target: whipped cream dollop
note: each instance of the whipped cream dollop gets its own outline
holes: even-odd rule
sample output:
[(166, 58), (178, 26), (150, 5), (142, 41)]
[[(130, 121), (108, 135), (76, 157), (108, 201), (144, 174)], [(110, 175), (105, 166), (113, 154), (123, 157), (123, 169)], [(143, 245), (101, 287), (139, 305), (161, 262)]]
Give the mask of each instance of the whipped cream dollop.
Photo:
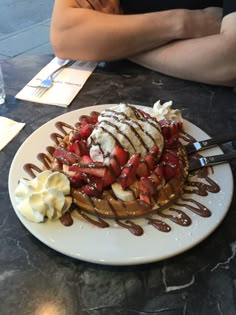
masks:
[(164, 144), (164, 140), (162, 135), (160, 126), (158, 122), (150, 117), (141, 114), (139, 110), (133, 106), (124, 104), (120, 104), (105, 110), (98, 116), (98, 124), (88, 139), (88, 144), (90, 147), (90, 156), (94, 161), (106, 163), (106, 156), (109, 160), (109, 155), (116, 146), (122, 147), (129, 152), (130, 156), (136, 153), (140, 153), (143, 158), (153, 147), (157, 146), (160, 152), (162, 152)]
[(157, 102), (155, 102), (150, 114), (154, 117), (159, 121), (164, 119), (169, 120), (171, 120), (177, 122), (182, 122), (182, 115), (180, 110), (178, 109), (172, 109), (173, 102), (171, 101), (166, 102), (162, 104), (161, 103), (159, 99)]
[(35, 222), (43, 222), (47, 218), (51, 220), (57, 219), (61, 217), (70, 207), (73, 199), (69, 196), (70, 192), (70, 183), (68, 179), (64, 174), (57, 172), (53, 172), (49, 170), (45, 170), (37, 175), (33, 180), (20, 179), (19, 183), (15, 191), (15, 197), (17, 204), (17, 208), (20, 213), (29, 220)]

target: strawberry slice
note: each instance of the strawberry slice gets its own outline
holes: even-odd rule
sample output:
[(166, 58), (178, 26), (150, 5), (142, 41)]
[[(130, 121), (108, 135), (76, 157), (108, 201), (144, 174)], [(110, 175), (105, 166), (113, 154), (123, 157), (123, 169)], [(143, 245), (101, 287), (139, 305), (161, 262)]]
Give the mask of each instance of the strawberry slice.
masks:
[(73, 174), (67, 175), (67, 176), (71, 184), (74, 188), (78, 188), (82, 186), (83, 184), (84, 186), (84, 177), (82, 173), (78, 172)]
[(121, 185), (124, 190), (132, 184), (136, 179), (136, 174), (137, 168), (140, 162), (140, 154), (134, 154), (123, 167), (119, 180)]
[(151, 205), (151, 198), (148, 188), (145, 186), (143, 181), (140, 181), (139, 184), (139, 196), (140, 200), (141, 200), (149, 205)]
[(152, 196), (155, 195), (160, 188), (161, 187), (163, 186), (164, 182), (164, 177), (163, 166), (159, 164), (154, 170), (150, 176), (146, 177), (141, 177), (139, 184), (140, 192), (140, 199), (148, 203), (150, 203), (146, 200), (149, 200), (151, 195)]
[(100, 114), (99, 112), (93, 111), (90, 113), (90, 115), (92, 118), (94, 122), (95, 125), (98, 121), (98, 118)]
[(177, 175), (178, 171), (178, 169), (177, 165), (175, 165), (171, 163), (162, 162), (163, 164), (163, 168), (165, 180), (168, 181), (173, 177)]
[(178, 122), (166, 120), (163, 120), (159, 121), (164, 139), (165, 141), (165, 146), (166, 148), (170, 148), (174, 146), (178, 140), (179, 138), (179, 130), (183, 129), (182, 128), (182, 122)]
[(105, 171), (104, 177), (102, 178), (103, 186), (104, 187), (106, 187), (113, 183), (117, 180), (117, 176), (114, 174), (108, 166)]
[(87, 124), (87, 123), (83, 126), (81, 126), (81, 127), (78, 131), (80, 135), (81, 139), (86, 140), (87, 140), (87, 139), (91, 134), (94, 128), (94, 125), (90, 124)]
[(98, 120), (98, 117), (100, 113), (96, 112), (97, 111), (93, 111), (89, 114), (91, 115), (81, 115), (79, 120), (81, 121), (79, 122), (86, 122), (88, 124), (96, 124)]
[(159, 154), (159, 148), (157, 147), (153, 147), (145, 157), (145, 158), (141, 160), (139, 165), (138, 166), (137, 171), (137, 175), (140, 177), (147, 177), (154, 168)]
[(75, 130), (72, 134), (72, 141), (82, 140), (81, 139), (80, 134), (76, 131)]
[(127, 151), (120, 147), (115, 147), (112, 152), (112, 157), (115, 157), (118, 162), (119, 162), (120, 166), (126, 165), (124, 164), (128, 161), (129, 155)]
[(71, 165), (77, 162), (78, 161), (78, 157), (74, 154), (71, 152), (70, 152), (63, 148), (58, 148), (54, 151), (53, 156), (62, 163), (67, 165)]
[(179, 160), (177, 154), (177, 150), (173, 149), (169, 150), (171, 149), (166, 149), (163, 153), (161, 157), (161, 162), (171, 163), (171, 164), (175, 165), (179, 165)]
[(84, 155), (88, 155), (89, 151), (87, 147), (85, 142), (81, 140), (76, 140), (76, 141), (71, 143), (67, 146), (67, 150), (71, 152), (73, 152), (78, 155), (80, 156)]
[(172, 177), (176, 176), (179, 170), (180, 163), (177, 155), (177, 151), (172, 149), (173, 150), (165, 150), (162, 156), (161, 162), (163, 166), (164, 176), (167, 181), (171, 179)]
[(128, 159), (128, 152), (123, 149), (119, 147), (115, 147), (112, 152), (109, 162), (110, 167), (110, 171), (114, 173), (117, 178), (121, 173), (121, 169), (127, 161)]
[(165, 182), (163, 166), (162, 164), (158, 164), (155, 168), (150, 176), (151, 180), (155, 183), (156, 189), (156, 190), (160, 190), (158, 189), (163, 186)]
[(93, 182), (94, 183), (87, 184), (82, 187), (83, 192), (89, 196), (99, 196), (103, 191), (103, 186), (102, 179), (100, 178), (95, 179), (94, 177)]
[(157, 187), (154, 181), (151, 177), (141, 177), (140, 182), (140, 183), (142, 187), (146, 187), (147, 191), (149, 195), (154, 195), (157, 191)]
[(90, 163), (74, 163), (73, 165), (69, 167), (69, 171), (71, 171), (83, 173), (89, 174), (100, 178), (104, 177), (105, 173), (107, 167), (102, 164), (97, 162), (97, 163), (92, 162)]

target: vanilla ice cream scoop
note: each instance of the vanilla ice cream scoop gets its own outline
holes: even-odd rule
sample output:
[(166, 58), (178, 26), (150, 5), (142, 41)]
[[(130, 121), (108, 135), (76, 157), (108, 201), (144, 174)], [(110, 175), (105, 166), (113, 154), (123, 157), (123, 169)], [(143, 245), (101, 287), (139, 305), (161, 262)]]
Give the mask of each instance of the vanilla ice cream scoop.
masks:
[(106, 163), (106, 156), (109, 160), (109, 155), (113, 150), (115, 146), (121, 147), (129, 152), (130, 156), (136, 153), (140, 153), (141, 157), (144, 157), (150, 150), (152, 148), (157, 146), (160, 152), (162, 152), (164, 144), (164, 140), (162, 135), (160, 126), (157, 120), (142, 114), (138, 109), (132, 106), (124, 104), (119, 105), (105, 110), (99, 115), (98, 124), (88, 139), (88, 144), (90, 147), (90, 156), (94, 161)]
[(20, 179), (19, 183), (15, 191), (15, 196), (17, 204), (17, 208), (20, 213), (29, 220), (35, 222), (43, 222), (46, 217), (51, 220), (60, 218), (69, 208), (72, 202), (72, 198), (69, 196), (70, 192), (70, 183), (68, 179), (64, 174), (57, 172), (52, 172), (49, 170), (45, 170), (32, 180)]

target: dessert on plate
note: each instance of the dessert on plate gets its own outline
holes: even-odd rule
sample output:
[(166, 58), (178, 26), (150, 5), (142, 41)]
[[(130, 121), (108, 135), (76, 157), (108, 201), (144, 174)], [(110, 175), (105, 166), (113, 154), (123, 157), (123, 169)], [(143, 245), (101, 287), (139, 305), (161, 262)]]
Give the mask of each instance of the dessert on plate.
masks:
[(31, 221), (42, 222), (47, 218), (51, 220), (60, 218), (71, 211), (76, 206), (79, 212), (90, 214), (99, 219), (105, 218), (118, 220), (123, 219), (130, 219), (142, 216), (147, 216), (153, 212), (161, 210), (179, 197), (183, 192), (184, 185), (188, 174), (188, 159), (184, 147), (178, 139), (183, 126), (182, 117), (180, 111), (171, 109), (172, 102), (168, 102), (161, 105), (159, 101), (154, 104), (153, 108), (143, 108), (125, 104), (120, 104), (105, 110), (100, 113), (96, 112), (80, 116), (78, 122), (75, 126), (71, 126), (64, 122), (58, 122), (57, 126), (62, 134), (53, 134), (56, 146), (47, 148), (49, 154), (39, 154), (40, 159), (44, 166), (42, 169), (29, 163), (25, 166), (25, 170), (34, 178), (30, 180), (21, 179), (15, 191), (15, 195), (20, 213)]

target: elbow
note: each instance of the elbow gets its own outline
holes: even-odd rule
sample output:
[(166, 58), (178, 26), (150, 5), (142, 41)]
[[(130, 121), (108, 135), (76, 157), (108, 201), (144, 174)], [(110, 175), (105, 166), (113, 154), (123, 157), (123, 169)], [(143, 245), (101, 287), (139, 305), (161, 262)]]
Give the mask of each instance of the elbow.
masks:
[(51, 45), (54, 53), (58, 58), (63, 59), (73, 59), (71, 54), (67, 47), (67, 44), (64, 37), (63, 32), (59, 32), (51, 31), (50, 38)]
[(235, 87), (236, 85), (236, 60), (231, 60), (233, 61), (226, 62), (224, 65), (217, 74), (216, 80), (217, 82), (217, 84), (224, 86)]
[[(64, 32), (62, 31), (57, 33), (51, 32), (50, 39), (51, 45), (54, 53), (58, 58), (63, 59), (71, 59), (75, 60), (92, 61), (97, 62), (102, 60), (102, 59), (98, 52), (90, 47), (87, 47), (84, 45), (80, 47), (71, 37), (71, 36), (70, 32)], [(83, 40), (80, 41), (83, 42)]]
[(236, 60), (234, 60), (234, 62), (230, 64), (228, 68), (226, 69), (224, 74), (223, 76), (223, 80), (226, 86), (230, 86), (235, 87), (236, 85)]

